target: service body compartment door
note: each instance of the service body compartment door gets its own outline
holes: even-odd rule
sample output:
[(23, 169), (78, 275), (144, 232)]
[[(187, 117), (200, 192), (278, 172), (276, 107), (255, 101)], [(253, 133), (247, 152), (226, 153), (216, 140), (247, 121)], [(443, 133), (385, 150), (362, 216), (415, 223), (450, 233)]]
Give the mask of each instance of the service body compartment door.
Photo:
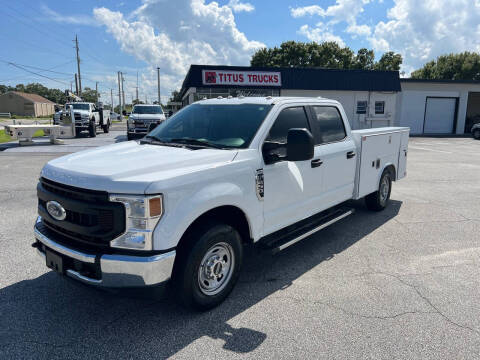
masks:
[(400, 150), (398, 156), (397, 181), (398, 180), (403, 178), (406, 176), (406, 172), (407, 154), (408, 150), (409, 132), (405, 131), (401, 133), (401, 137)]
[[(356, 198), (360, 198), (378, 190), (379, 181), (382, 173), (386, 166), (392, 164), (398, 172), (399, 168), (399, 156), (403, 134), (405, 134), (405, 150), (408, 145), (408, 128), (386, 128), (383, 130), (381, 128), (368, 131), (361, 130), (352, 132), (357, 138), (357, 143), (360, 147), (361, 151), (357, 174), (357, 194)], [(405, 173), (406, 160), (404, 158), (402, 164), (403, 167), (402, 174)]]

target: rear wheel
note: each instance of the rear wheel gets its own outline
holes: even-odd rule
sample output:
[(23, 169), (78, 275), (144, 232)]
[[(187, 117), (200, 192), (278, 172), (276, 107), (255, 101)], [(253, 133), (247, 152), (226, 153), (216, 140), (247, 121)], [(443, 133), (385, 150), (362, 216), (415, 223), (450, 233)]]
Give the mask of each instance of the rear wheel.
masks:
[(194, 231), (190, 231), (184, 247), (179, 251), (173, 274), (173, 282), (178, 296), (185, 306), (198, 310), (206, 310), (214, 307), (222, 303), (232, 290), (239, 276), (242, 260), (243, 249), (240, 235), (237, 230), (226, 224), (212, 223), (207, 226), (199, 226)]
[(96, 125), (94, 120), (92, 120), (91, 122), (90, 120), (89, 129), (89, 136), (92, 137), (96, 137)]
[(379, 211), (384, 210), (387, 206), (390, 198), (392, 183), (392, 173), (388, 170), (384, 170), (380, 179), (379, 188), (376, 192), (370, 194), (365, 197), (365, 202), (368, 209), (374, 211)]
[(473, 135), (474, 139), (475, 139), (479, 140), (480, 138), (480, 129), (476, 129), (473, 131)]
[(105, 133), (109, 133), (110, 121), (110, 119), (108, 119), (107, 122), (107, 124), (102, 126), (103, 132)]

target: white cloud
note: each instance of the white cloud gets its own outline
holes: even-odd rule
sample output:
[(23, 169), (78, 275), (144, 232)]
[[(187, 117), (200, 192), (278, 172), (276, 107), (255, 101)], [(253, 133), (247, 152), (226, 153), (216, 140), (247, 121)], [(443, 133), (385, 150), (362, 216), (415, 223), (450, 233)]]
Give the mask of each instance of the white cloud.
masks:
[(405, 65), (403, 70), (407, 72), (420, 67), (425, 63), (442, 54), (465, 51), (480, 51), (480, 27), (478, 19), (480, 18), (480, 5), (478, 1), (466, 0), (429, 0), (425, 1), (409, 0), (394, 0), (395, 4), (387, 13), (389, 20), (385, 22), (381, 21), (376, 25), (372, 35), (369, 40), (373, 48), (378, 51), (385, 51), (390, 50), (399, 52), (403, 55)]
[(238, 0), (230, 0), (228, 4), (229, 7), (235, 12), (243, 12), (241, 11), (249, 12), (253, 11), (255, 8), (252, 4), (247, 2), (245, 3), (243, 3)]
[(333, 41), (337, 42), (341, 46), (345, 46), (344, 41), (340, 37), (335, 35), (331, 32), (329, 30), (327, 25), (320, 22), (316, 24), (313, 28), (307, 25), (300, 26), (298, 33), (304, 36), (311, 41), (319, 42), (329, 41)]
[(64, 23), (68, 24), (79, 25), (96, 26), (98, 25), (93, 17), (91, 16), (79, 14), (73, 15), (67, 15), (61, 14), (51, 9), (47, 5), (41, 4), (41, 10), (43, 14), (47, 16), (49, 21), (60, 23)]
[(103, 7), (94, 9), (94, 15), (97, 21), (106, 26), (107, 30), (117, 40), (122, 50), (149, 64), (151, 68), (148, 75), (143, 81), (152, 86), (152, 92), (156, 84), (155, 68), (159, 66), (162, 71), (162, 93), (166, 95), (176, 88), (179, 88), (190, 64), (224, 64), (247, 65), (253, 52), (257, 49), (266, 46), (262, 43), (250, 40), (237, 28), (232, 10), (228, 5), (222, 6), (215, 2), (208, 3), (204, 0), (187, 0), (169, 1), (145, 0), (143, 4), (126, 18), (121, 12), (113, 11)]
[(321, 7), (317, 5), (312, 5), (310, 6), (300, 7), (296, 8), (292, 8), (290, 9), (292, 17), (297, 18), (307, 16), (307, 15), (312, 16), (312, 15), (325, 16), (325, 10)]
[(333, 25), (344, 22), (347, 24), (346, 32), (350, 34), (354, 38), (358, 36), (367, 36), (371, 34), (371, 28), (367, 25), (357, 25), (357, 17), (364, 11), (364, 6), (373, 0), (336, 0), (335, 4), (324, 8), (318, 5), (312, 5), (303, 7), (291, 8), (290, 11), (292, 17), (297, 18), (308, 16), (317, 16), (328, 19), (328, 22), (324, 23), (319, 27), (311, 28), (304, 24), (298, 32), (307, 36), (312, 41), (312, 37), (323, 38), (340, 39), (340, 36), (334, 35), (332, 29)]

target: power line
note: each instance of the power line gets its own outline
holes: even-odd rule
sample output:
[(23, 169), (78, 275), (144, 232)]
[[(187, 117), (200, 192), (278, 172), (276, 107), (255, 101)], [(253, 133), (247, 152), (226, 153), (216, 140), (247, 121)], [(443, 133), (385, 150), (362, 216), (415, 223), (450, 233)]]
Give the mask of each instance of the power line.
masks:
[[(53, 71), (50, 69), (54, 69), (71, 63), (75, 61), (76, 60), (72, 60), (65, 63), (52, 67), (48, 69), (45, 69), (34, 66), (22, 64), (14, 63), (21, 66), (30, 68), (46, 72), (56, 73), (56, 74), (72, 76), (72, 73), (68, 73)], [(1, 61), (8, 64), (12, 64), (15, 62), (3, 60), (0, 59), (0, 61)]]
[(22, 70), (30, 73), (56, 82), (61, 83), (67, 86), (70, 86), (69, 82), (68, 84), (64, 82), (57, 79), (51, 78), (47, 76), (31, 71), (20, 66), (14, 63), (9, 63), (9, 64)]

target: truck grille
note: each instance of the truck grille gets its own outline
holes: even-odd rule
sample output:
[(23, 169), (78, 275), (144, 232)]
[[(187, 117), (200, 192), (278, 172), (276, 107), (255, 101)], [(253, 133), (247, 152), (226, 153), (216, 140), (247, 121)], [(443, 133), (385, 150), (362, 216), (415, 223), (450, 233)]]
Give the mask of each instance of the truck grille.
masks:
[[(76, 242), (80, 245), (85, 245), (103, 248), (109, 246), (109, 242), (125, 231), (125, 210), (122, 204), (108, 201), (108, 194), (105, 192), (78, 188), (54, 182), (42, 177), (37, 187), (38, 203), (38, 212), (42, 219), (42, 223), (52, 232), (57, 234), (59, 238), (68, 238), (70, 242)], [(46, 210), (46, 202), (54, 200), (63, 206), (66, 211), (66, 218), (60, 221), (53, 218)]]

